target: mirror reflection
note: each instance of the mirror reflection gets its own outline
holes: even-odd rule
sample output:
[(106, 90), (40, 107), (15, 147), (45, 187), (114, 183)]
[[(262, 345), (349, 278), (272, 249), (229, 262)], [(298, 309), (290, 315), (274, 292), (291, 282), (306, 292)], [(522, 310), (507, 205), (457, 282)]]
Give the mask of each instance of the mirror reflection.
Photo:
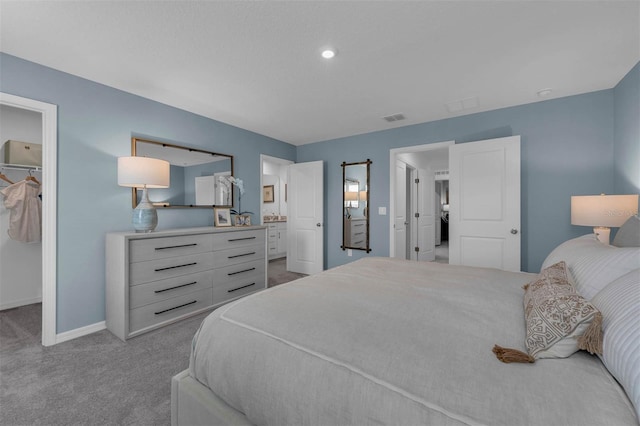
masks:
[(354, 163), (342, 163), (343, 173), (343, 242), (341, 247), (343, 250), (352, 249), (365, 250), (367, 253), (371, 251), (369, 239), (369, 212), (368, 205), (370, 186), (370, 166), (371, 162), (368, 158), (366, 161)]
[[(218, 206), (231, 207), (233, 203), (233, 186), (227, 178), (233, 175), (233, 156), (196, 149), (160, 142), (136, 138), (132, 138), (132, 155), (163, 159), (170, 163), (170, 187), (165, 189), (148, 189), (150, 201), (158, 207), (207, 207)], [(134, 207), (138, 204), (142, 196), (142, 192), (133, 187), (133, 196), (132, 203)]]

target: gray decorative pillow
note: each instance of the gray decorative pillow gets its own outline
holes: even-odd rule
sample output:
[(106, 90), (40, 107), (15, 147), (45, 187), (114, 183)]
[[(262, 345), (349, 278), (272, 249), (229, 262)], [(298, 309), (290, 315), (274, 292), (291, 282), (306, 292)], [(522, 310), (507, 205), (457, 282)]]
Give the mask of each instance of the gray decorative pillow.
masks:
[(631, 216), (620, 228), (617, 232), (613, 241), (612, 245), (619, 247), (640, 247), (640, 219), (637, 215), (635, 216)]
[(543, 270), (535, 281), (525, 285), (524, 308), (526, 327), (526, 336), (525, 343), (528, 353), (495, 345), (493, 351), (502, 362), (533, 362), (537, 359), (546, 358), (565, 358), (582, 349), (592, 353), (602, 354), (602, 316), (595, 306), (577, 293), (571, 282), (570, 274), (565, 263), (561, 261)]
[(592, 353), (601, 353), (601, 339), (592, 346), (581, 342), (586, 332), (592, 325), (601, 330), (602, 316), (595, 306), (578, 294), (572, 285), (568, 270), (564, 262), (559, 262), (549, 267), (542, 272), (537, 280), (526, 286), (524, 298), (525, 317), (527, 328), (526, 346), (530, 355), (537, 359), (544, 358), (566, 358), (580, 349), (585, 349)]

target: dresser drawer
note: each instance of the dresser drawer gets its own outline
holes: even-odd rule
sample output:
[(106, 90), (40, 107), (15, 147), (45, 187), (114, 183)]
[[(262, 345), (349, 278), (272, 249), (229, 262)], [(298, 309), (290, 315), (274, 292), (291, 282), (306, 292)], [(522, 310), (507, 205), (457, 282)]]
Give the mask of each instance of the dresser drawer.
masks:
[(129, 321), (129, 330), (131, 333), (181, 316), (211, 306), (212, 302), (212, 289), (206, 289), (187, 294), (167, 300), (130, 310)]
[(258, 260), (232, 265), (215, 269), (213, 272), (213, 284), (214, 288), (223, 285), (223, 284), (236, 282), (250, 276), (254, 276), (256, 274), (260, 274), (263, 278), (264, 283), (265, 263), (264, 259)]
[(214, 251), (230, 249), (231, 248), (244, 247), (254, 245), (264, 245), (265, 241), (265, 229), (257, 229), (253, 230), (219, 233), (213, 235), (213, 249)]
[(171, 237), (151, 238), (143, 240), (134, 240), (130, 242), (130, 262), (133, 263), (143, 261), (166, 258), (208, 252), (212, 251), (213, 247), (213, 239), (211, 234), (203, 234), (199, 235), (188, 235)]
[(133, 286), (144, 283), (199, 272), (205, 271), (212, 268), (214, 254), (210, 253), (205, 253), (171, 258), (132, 263), (130, 266), (130, 278), (129, 285)]
[(213, 264), (214, 268), (229, 266), (261, 259), (264, 260), (265, 252), (265, 248), (264, 243), (260, 245), (247, 246), (235, 248), (222, 251), (213, 252)]
[(204, 272), (191, 274), (153, 282), (137, 285), (130, 288), (130, 294), (129, 305), (131, 309), (173, 298), (179, 296), (196, 291), (212, 287), (213, 279), (213, 271), (209, 270)]
[(236, 277), (231, 280), (224, 282), (214, 282), (212, 299), (214, 304), (218, 304), (230, 299), (234, 298), (259, 290), (265, 289), (265, 279), (264, 272), (260, 273), (261, 272), (252, 271), (252, 272)]

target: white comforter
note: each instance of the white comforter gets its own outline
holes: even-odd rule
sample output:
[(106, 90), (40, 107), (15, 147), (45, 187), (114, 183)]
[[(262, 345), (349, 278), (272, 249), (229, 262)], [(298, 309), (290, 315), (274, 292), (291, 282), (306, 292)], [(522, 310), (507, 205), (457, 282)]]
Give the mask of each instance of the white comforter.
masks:
[(491, 351), (494, 344), (524, 349), (523, 285), (535, 275), (486, 269), (413, 262), (384, 258), (368, 258), (267, 290), (218, 309), (205, 319), (194, 340), (189, 373), (257, 425), (364, 425), (368, 424), (409, 425), (635, 425), (638, 421), (628, 398), (597, 357), (580, 352), (566, 359), (544, 359), (532, 364), (502, 364)]

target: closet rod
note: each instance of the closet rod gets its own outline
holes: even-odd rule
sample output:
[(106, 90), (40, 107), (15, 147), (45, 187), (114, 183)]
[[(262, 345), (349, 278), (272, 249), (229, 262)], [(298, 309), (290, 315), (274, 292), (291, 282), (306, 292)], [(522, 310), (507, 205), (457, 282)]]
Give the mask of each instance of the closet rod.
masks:
[(42, 167), (40, 166), (27, 165), (23, 165), (4, 163), (0, 163), (0, 168), (6, 169), (19, 170), (34, 171), (38, 171), (38, 172), (42, 171)]

